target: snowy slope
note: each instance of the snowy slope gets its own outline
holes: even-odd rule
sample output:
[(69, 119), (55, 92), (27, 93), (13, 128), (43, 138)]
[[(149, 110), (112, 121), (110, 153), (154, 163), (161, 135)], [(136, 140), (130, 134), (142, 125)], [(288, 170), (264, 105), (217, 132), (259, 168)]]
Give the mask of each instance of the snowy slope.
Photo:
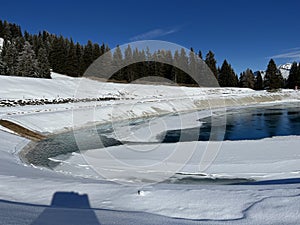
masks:
[[(89, 177), (91, 169), (77, 159), (81, 156), (75, 154), (65, 164), (69, 169), (63, 173), (21, 164), (17, 154), (29, 141), (14, 134), (0, 126), (0, 224), (54, 224), (66, 224), (72, 220), (72, 224), (79, 224), (80, 218), (89, 218), (93, 214), (98, 221), (90, 224), (215, 224), (296, 224), (300, 221), (299, 204), (300, 184), (257, 186), (223, 185), (196, 185), (158, 184), (145, 187), (125, 186), (103, 180), (96, 180)], [(119, 99), (115, 101), (83, 102), (46, 105), (34, 105), (7, 107), (0, 107), (0, 118), (16, 122), (28, 128), (41, 132), (54, 133), (72, 128), (75, 114), (78, 118), (76, 126), (84, 126), (91, 122), (106, 122), (116, 119), (124, 120), (134, 117), (155, 116), (167, 113), (209, 108), (220, 106), (220, 99), (224, 99), (227, 105), (239, 107), (243, 105), (280, 102), (300, 100), (300, 93), (292, 90), (279, 93), (256, 92), (249, 89), (229, 88), (225, 89), (193, 88), (152, 85), (143, 85), (103, 83), (82, 78), (72, 78), (57, 74), (52, 74), (53, 80), (0, 76), (0, 100), (12, 99), (16, 100), (25, 99), (87, 98), (113, 96)], [(299, 154), (297, 150), (300, 142), (299, 137), (283, 137), (253, 141), (225, 142), (221, 152), (209, 172), (211, 174), (243, 176), (264, 178), (299, 176)], [(55, 192), (75, 192), (88, 195), (91, 209), (73, 209), (62, 207), (48, 207)], [(167, 152), (178, 147), (188, 149), (188, 145), (184, 144), (167, 144), (158, 146)], [(121, 146), (110, 147), (111, 152), (119, 152), (122, 157), (132, 160), (131, 155), (124, 152)], [(155, 134), (162, 131), (159, 121), (153, 124), (153, 133), (148, 140), (155, 140)], [(120, 140), (133, 140), (134, 136), (124, 134), (126, 130), (120, 130)], [(182, 117), (186, 127), (194, 127), (189, 118)], [(173, 128), (179, 125), (171, 119), (165, 126)], [(145, 132), (144, 127), (138, 127), (136, 132), (141, 133)], [(189, 172), (195, 161), (186, 167), (185, 172)], [(289, 146), (290, 151), (279, 151), (286, 146)], [(81, 177), (76, 177), (76, 171), (81, 173)], [(60, 170), (66, 170), (62, 162)], [(142, 190), (141, 195), (136, 194), (138, 189)], [(153, 152), (153, 157), (162, 157)], [(89, 121), (93, 112), (93, 121)], [(69, 170), (72, 163), (74, 170)], [(286, 174), (278, 174), (281, 170)], [(208, 98), (211, 104), (206, 104)], [(113, 111), (115, 117), (110, 116)]]

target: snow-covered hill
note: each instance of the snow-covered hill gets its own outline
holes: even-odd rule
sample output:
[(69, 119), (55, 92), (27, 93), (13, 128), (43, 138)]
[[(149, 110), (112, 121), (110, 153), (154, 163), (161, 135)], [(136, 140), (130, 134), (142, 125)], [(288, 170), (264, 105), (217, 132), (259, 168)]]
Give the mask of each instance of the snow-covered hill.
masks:
[[(143, 187), (124, 186), (104, 180), (95, 180), (88, 176), (75, 177), (75, 171), (70, 169), (68, 174), (63, 174), (46, 169), (22, 164), (18, 157), (18, 153), (29, 141), (0, 126), (0, 224), (83, 224), (80, 219), (84, 218), (87, 224), (197, 224), (201, 219), (201, 224), (232, 225), (247, 224), (251, 225), (262, 224), (297, 224), (300, 219), (299, 209), (300, 193), (299, 184), (258, 186), (224, 185), (160, 184)], [(67, 129), (75, 125), (82, 126), (92, 122), (109, 122), (115, 119), (156, 116), (166, 113), (180, 112), (219, 107), (220, 99), (237, 107), (261, 102), (300, 101), (300, 92), (287, 90), (277, 93), (238, 88), (194, 88), (170, 86), (106, 83), (84, 78), (72, 78), (52, 73), (52, 79), (29, 78), (8, 76), (0, 76), (0, 100), (40, 100), (45, 98), (54, 100), (58, 98), (91, 98), (112, 96), (118, 98), (116, 101), (81, 102), (45, 105), (30, 105), (0, 106), (0, 118), (14, 122), (35, 131), (53, 133)], [(266, 173), (278, 169), (290, 172), (295, 177), (299, 177), (299, 151), (297, 152), (300, 141), (300, 137), (283, 137), (252, 141), (227, 141), (223, 143), (221, 152), (216, 159), (215, 170), (221, 172), (231, 171), (233, 175), (247, 173), (247, 169), (253, 169), (257, 176), (261, 176), (261, 171)], [(52, 196), (58, 192), (73, 196), (74, 192), (88, 195), (90, 203), (89, 209), (51, 205)], [(161, 147), (167, 153), (179, 148), (186, 150), (190, 148), (189, 142), (168, 144), (149, 144), (157, 149)], [(80, 154), (74, 154), (70, 159), (77, 169), (94, 172), (86, 164), (76, 161)], [(159, 119), (156, 124), (163, 126), (151, 126), (149, 130), (154, 133), (170, 123), (173, 128), (176, 124), (171, 116), (168, 124)], [(112, 146), (111, 150), (119, 153), (131, 160), (133, 159), (122, 146)], [(185, 126), (195, 122), (198, 126), (199, 120), (182, 117), (180, 123), (186, 121)], [(98, 218), (99, 222), (89, 223), (92, 214)], [(126, 129), (118, 131), (117, 135), (123, 135)], [(142, 134), (143, 127), (136, 131)], [(275, 173), (277, 177), (284, 176), (280, 173)], [(209, 174), (218, 175), (211, 170)], [(275, 178), (268, 175), (266, 179)], [(206, 104), (208, 98), (211, 104)], [(153, 157), (161, 156), (155, 153)], [(201, 145), (206, 148), (204, 141)], [(120, 171), (118, 167), (113, 170)]]

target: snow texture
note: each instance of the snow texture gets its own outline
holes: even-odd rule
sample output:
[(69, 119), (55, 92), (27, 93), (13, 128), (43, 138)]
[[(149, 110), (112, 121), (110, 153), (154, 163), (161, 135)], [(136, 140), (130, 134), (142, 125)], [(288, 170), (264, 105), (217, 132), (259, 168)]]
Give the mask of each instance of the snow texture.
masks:
[[(85, 224), (251, 224), (298, 224), (300, 220), (300, 188), (299, 181), (294, 184), (244, 185), (217, 185), (164, 183), (143, 187), (125, 186), (105, 180), (100, 180), (88, 173), (81, 172), (91, 170), (82, 162), (78, 153), (73, 153), (69, 160), (70, 167), (67, 172), (60, 173), (46, 169), (23, 164), (19, 159), (17, 154), (29, 141), (0, 126), (0, 224), (83, 224), (82, 218), (89, 219), (84, 221)], [(212, 107), (216, 109), (220, 98), (224, 99), (226, 105), (235, 106), (254, 104), (274, 104), (274, 102), (299, 101), (299, 91), (284, 91), (280, 93), (255, 92), (249, 89), (230, 88), (226, 89), (192, 88), (152, 85), (132, 85), (105, 83), (79, 78), (71, 78), (52, 73), (53, 80), (0, 76), (0, 100), (76, 98), (92, 98), (112, 96), (120, 99), (115, 101), (98, 101), (43, 105), (7, 106), (0, 107), (0, 118), (10, 120), (33, 130), (45, 133), (52, 133), (69, 130), (74, 126), (79, 127), (116, 120), (148, 117), (177, 112), (184, 112), (208, 108), (207, 99), (209, 99)], [(300, 155), (298, 148), (300, 141), (299, 137), (278, 137), (254, 141), (226, 141), (214, 163), (206, 172), (211, 178), (228, 177), (243, 177), (261, 180), (269, 179), (299, 178)], [(201, 151), (187, 165), (178, 176), (200, 176), (190, 172), (196, 169)], [(151, 124), (153, 129), (146, 140), (156, 140), (156, 134), (164, 130), (158, 121), (153, 120)], [(146, 141), (134, 135), (126, 135), (125, 127), (118, 135), (121, 140)], [(124, 153), (125, 146), (116, 146), (108, 149), (131, 161), (130, 155)], [(186, 143), (159, 145), (167, 153), (177, 145), (185, 148)], [(83, 86), (88, 86), (83, 95), (77, 96), (78, 87)], [(177, 128), (178, 124), (173, 123), (171, 116), (165, 127)], [(148, 131), (142, 126), (136, 126), (136, 134)], [(61, 205), (64, 199), (69, 201), (75, 205)], [(186, 127), (194, 127), (186, 118)], [(154, 153), (150, 158), (163, 157)], [(60, 192), (61, 200), (55, 198)], [(90, 121), (91, 111), (94, 115)], [(71, 169), (80, 167), (79, 171)], [(111, 112), (117, 113), (112, 117)], [(138, 196), (138, 190), (142, 191)]]

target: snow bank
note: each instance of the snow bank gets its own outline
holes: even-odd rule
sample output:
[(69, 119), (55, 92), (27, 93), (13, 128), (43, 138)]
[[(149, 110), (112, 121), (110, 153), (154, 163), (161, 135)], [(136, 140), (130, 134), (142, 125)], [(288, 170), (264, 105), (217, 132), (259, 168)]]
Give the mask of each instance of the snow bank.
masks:
[[(80, 155), (75, 153), (68, 159), (52, 159), (61, 162), (60, 170), (69, 174), (58, 173), (44, 168), (36, 168), (21, 164), (15, 154), (29, 141), (13, 134), (0, 127), (0, 223), (23, 225), (25, 221), (31, 224), (45, 208), (29, 204), (37, 204), (50, 205), (53, 194), (58, 191), (87, 193), (101, 224), (105, 223), (134, 224), (194, 224), (200, 221), (174, 220), (162, 217), (157, 218), (154, 214), (172, 217), (201, 220), (202, 224), (297, 224), (300, 219), (299, 206), (300, 184), (286, 185), (251, 186), (227, 185), (207, 185), (159, 184), (138, 188), (120, 185), (106, 181), (93, 179), (93, 174), (81, 172), (92, 170), (80, 160)], [(292, 101), (299, 100), (299, 92), (287, 91), (280, 93), (255, 92), (248, 89), (229, 88), (225, 89), (192, 88), (152, 85), (132, 85), (105, 83), (79, 78), (71, 78), (52, 73), (52, 80), (0, 76), (1, 89), (0, 90), (0, 99), (28, 99), (78, 97), (78, 87), (91, 87), (82, 91), (82, 97), (115, 96), (122, 98), (117, 101), (48, 105), (34, 105), (10, 107), (0, 107), (0, 117), (16, 122), (28, 128), (41, 132), (53, 133), (69, 129), (74, 125), (79, 127), (95, 123), (145, 117), (170, 113), (217, 107), (224, 101), (229, 106), (237, 106), (263, 102), (267, 103), (277, 101)], [(216, 176), (230, 176), (263, 179), (271, 179), (290, 176), (299, 177), (299, 154), (297, 150), (300, 142), (299, 137), (284, 137), (257, 141), (225, 142), (216, 160), (206, 173)], [(201, 151), (187, 164), (183, 171), (188, 173), (198, 168)], [(110, 147), (111, 151), (132, 162), (129, 154), (124, 150), (124, 146)], [(155, 121), (152, 125), (153, 132), (149, 134), (149, 140), (155, 140), (157, 134), (165, 128)], [(132, 140), (137, 135), (127, 136), (123, 135), (127, 130), (121, 130), (119, 136), (125, 140)], [(177, 144), (161, 145), (166, 155)], [(147, 132), (141, 125), (134, 133)], [(152, 159), (164, 156), (153, 152)], [(177, 128), (178, 124), (170, 122), (167, 126)], [(140, 214), (148, 219), (143, 221), (137, 212), (148, 212)], [(97, 209), (122, 210), (116, 212)], [(187, 119), (187, 127), (193, 127)], [(71, 176), (78, 174), (87, 178)], [(142, 195), (137, 194), (138, 189), (142, 190)], [(181, 143), (182, 149), (186, 143)], [(139, 217), (140, 221), (133, 220)]]

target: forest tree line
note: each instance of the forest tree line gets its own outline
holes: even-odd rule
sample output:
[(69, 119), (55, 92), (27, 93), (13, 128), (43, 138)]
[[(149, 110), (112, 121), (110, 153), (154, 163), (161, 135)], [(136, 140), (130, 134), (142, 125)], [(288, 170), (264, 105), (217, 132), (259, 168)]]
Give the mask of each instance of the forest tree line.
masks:
[[(115, 52), (111, 52), (109, 46), (104, 44), (100, 45), (89, 40), (85, 45), (78, 43), (74, 43), (72, 39), (66, 38), (62, 36), (55, 35), (45, 31), (33, 35), (26, 32), (22, 32), (20, 26), (0, 20), (0, 36), (4, 41), (0, 56), (0, 74), (46, 78), (50, 78), (50, 70), (59, 73), (75, 77), (79, 77), (83, 75), (86, 69), (98, 58), (106, 52), (107, 61), (113, 65), (122, 62), (129, 62), (133, 59), (139, 59), (140, 62), (126, 66), (114, 74), (110, 79), (120, 82), (131, 82), (142, 77), (147, 76), (162, 77), (181, 85), (194, 86), (198, 84), (187, 73), (173, 66), (174, 62), (179, 63), (190, 71), (195, 67), (196, 56), (204, 61), (210, 69), (221, 87), (243, 87), (257, 90), (287, 88), (294, 88), (300, 84), (300, 65), (294, 61), (287, 81), (283, 78), (273, 59), (269, 62), (264, 78), (259, 70), (255, 75), (251, 69), (247, 69), (238, 76), (228, 61), (224, 60), (221, 66), (218, 68), (214, 53), (210, 50), (203, 59), (201, 51), (195, 52), (192, 47), (188, 52), (183, 49), (174, 52), (162, 50), (152, 52), (143, 50), (133, 49), (129, 44), (123, 53), (117, 45)], [(163, 58), (166, 63), (161, 63), (156, 60)]]

